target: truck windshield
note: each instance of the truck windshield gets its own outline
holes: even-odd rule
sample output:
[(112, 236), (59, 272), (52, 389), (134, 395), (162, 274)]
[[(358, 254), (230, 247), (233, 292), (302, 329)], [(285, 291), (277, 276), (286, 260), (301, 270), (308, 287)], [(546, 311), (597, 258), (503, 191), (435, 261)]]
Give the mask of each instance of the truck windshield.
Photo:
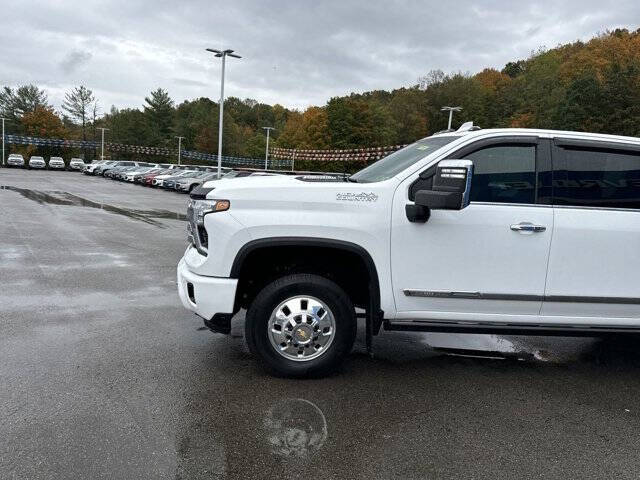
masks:
[(431, 154), (440, 148), (460, 138), (460, 136), (441, 136), (437, 137), (427, 137), (389, 155), (350, 176), (347, 180), (358, 183), (368, 183), (377, 182), (389, 179), (425, 157)]

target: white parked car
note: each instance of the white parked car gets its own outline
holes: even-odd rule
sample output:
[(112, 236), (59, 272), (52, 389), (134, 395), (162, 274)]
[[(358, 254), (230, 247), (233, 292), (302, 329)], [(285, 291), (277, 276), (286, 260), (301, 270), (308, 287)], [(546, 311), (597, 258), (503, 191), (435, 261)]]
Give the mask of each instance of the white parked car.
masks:
[(65, 169), (65, 165), (64, 161), (62, 157), (50, 157), (49, 161), (48, 166), (51, 169)]
[(77, 170), (81, 171), (84, 168), (85, 164), (83, 160), (79, 158), (71, 158), (69, 164), (68, 168), (71, 170)]
[(159, 167), (159, 164), (148, 164), (148, 165), (137, 168), (122, 174), (122, 180), (128, 182), (133, 183), (136, 176), (149, 172)]
[(82, 172), (89, 175), (93, 175), (95, 172), (95, 170), (103, 165), (116, 163), (114, 162), (116, 161), (102, 160), (94, 160), (89, 164), (85, 164), (85, 165), (82, 170)]
[(25, 162), (23, 156), (20, 154), (10, 154), (7, 159), (7, 166), (12, 167), (17, 167), (24, 168), (25, 166)]
[(165, 179), (172, 177), (185, 177), (191, 174), (196, 173), (196, 170), (185, 170), (179, 171), (181, 170), (176, 169), (176, 173), (167, 174), (161, 175), (156, 176), (152, 181), (152, 186), (162, 187)]
[(41, 156), (31, 156), (28, 163), (28, 168), (31, 169), (31, 168), (44, 169), (46, 168), (46, 164), (44, 158)]
[(596, 335), (603, 333), (640, 333), (640, 138), (530, 129), (476, 130), (465, 124), (459, 131), (427, 137), (365, 168), (343, 182), (302, 177), (264, 176), (217, 183), (210, 191), (205, 183), (192, 197), (188, 210), (189, 246), (178, 266), (178, 291), (184, 306), (205, 319), (205, 324), (214, 331), (229, 333), (231, 316), (246, 307), (245, 333), (250, 349), (271, 371), (288, 376), (322, 375), (336, 368), (352, 348), (356, 331), (355, 307), (365, 308), (367, 347), (382, 326), (386, 330), (529, 334)]

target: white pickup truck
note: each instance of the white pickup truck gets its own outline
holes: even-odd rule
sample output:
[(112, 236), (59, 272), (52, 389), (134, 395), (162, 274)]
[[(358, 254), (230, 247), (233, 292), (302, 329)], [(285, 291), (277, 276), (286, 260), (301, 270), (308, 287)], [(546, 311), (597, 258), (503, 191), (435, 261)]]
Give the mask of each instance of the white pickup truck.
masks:
[(365, 310), (367, 347), (380, 329), (393, 330), (596, 336), (605, 334), (640, 333), (640, 140), (635, 138), (571, 132), (519, 129), (481, 130), (466, 124), (462, 129), (425, 138), (344, 179), (275, 176), (251, 177), (227, 182), (207, 183), (193, 192), (188, 211), (189, 246), (178, 266), (178, 292), (185, 307), (202, 317), (211, 330), (228, 334), (232, 315), (246, 308), (245, 333), (250, 350), (275, 374), (290, 376), (324, 375), (337, 367), (352, 347), (356, 333), (356, 307)]

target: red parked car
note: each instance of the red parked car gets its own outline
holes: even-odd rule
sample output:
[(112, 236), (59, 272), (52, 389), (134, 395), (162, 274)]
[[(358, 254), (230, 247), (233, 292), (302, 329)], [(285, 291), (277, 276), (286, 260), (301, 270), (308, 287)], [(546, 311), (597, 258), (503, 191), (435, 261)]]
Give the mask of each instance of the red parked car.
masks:
[(163, 170), (154, 172), (147, 174), (142, 177), (141, 184), (146, 186), (150, 186), (152, 185), (152, 181), (157, 175), (161, 175), (170, 173), (173, 170), (169, 169), (165, 169), (167, 170)]

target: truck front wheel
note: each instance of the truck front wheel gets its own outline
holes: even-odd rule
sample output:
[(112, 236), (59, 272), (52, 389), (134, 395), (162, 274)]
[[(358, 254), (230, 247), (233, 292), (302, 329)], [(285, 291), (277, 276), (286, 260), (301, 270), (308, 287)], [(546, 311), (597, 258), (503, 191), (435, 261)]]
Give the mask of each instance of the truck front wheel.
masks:
[(263, 361), (268, 370), (277, 375), (291, 377), (314, 377), (326, 375), (335, 370), (350, 352), (355, 340), (357, 326), (354, 307), (348, 295), (335, 283), (321, 276), (310, 274), (296, 274), (280, 278), (267, 285), (254, 299), (246, 314), (245, 335), (251, 352)]

